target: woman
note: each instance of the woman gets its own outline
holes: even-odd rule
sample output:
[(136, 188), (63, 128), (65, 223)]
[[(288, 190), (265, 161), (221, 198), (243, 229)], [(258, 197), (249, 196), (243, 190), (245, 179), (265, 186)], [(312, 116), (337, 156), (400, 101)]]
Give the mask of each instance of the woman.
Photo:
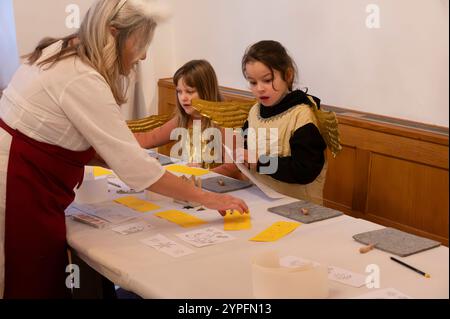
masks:
[(67, 259), (64, 209), (75, 199), (73, 190), (82, 180), (84, 165), (91, 161), (96, 151), (122, 180), (134, 189), (141, 190), (145, 189), (178, 199), (199, 202), (209, 208), (219, 210), (223, 215), (225, 210), (234, 209), (243, 212), (249, 210), (244, 202), (233, 197), (203, 192), (166, 171), (139, 146), (120, 114), (119, 106), (125, 102), (126, 85), (124, 81), (138, 61), (144, 59), (157, 24), (158, 14), (146, 0), (98, 0), (87, 13), (78, 33), (61, 39), (44, 39), (28, 57), (28, 62), (19, 68), (0, 100), (0, 296), (7, 298), (62, 298), (70, 296), (65, 284)]

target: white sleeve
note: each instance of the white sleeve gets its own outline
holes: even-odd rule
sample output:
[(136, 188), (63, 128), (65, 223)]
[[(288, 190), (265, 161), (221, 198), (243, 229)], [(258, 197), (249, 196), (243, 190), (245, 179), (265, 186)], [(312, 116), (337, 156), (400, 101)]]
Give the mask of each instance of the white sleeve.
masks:
[(119, 108), (107, 83), (98, 73), (92, 72), (76, 78), (66, 85), (59, 99), (60, 106), (68, 118), (80, 133), (118, 176), (122, 180), (129, 186), (139, 191), (147, 188), (163, 176), (165, 170), (156, 159), (150, 157), (144, 149), (137, 142), (122, 116)]

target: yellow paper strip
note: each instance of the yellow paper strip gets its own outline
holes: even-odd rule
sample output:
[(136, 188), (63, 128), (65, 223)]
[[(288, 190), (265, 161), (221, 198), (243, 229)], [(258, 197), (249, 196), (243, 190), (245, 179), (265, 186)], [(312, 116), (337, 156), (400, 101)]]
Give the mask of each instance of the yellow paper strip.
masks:
[(186, 174), (188, 175), (201, 176), (209, 173), (209, 171), (204, 169), (192, 167), (187, 167), (189, 166), (174, 164), (176, 165), (165, 166), (166, 170), (172, 172)]
[(275, 223), (265, 230), (260, 233), (254, 237), (249, 240), (254, 241), (259, 241), (268, 242), (275, 241), (283, 237), (293, 231), (302, 224), (295, 222), (281, 221)]
[(118, 203), (140, 212), (146, 212), (160, 208), (161, 207), (157, 205), (147, 201), (139, 199), (139, 198), (132, 196), (128, 196), (126, 197), (122, 197), (115, 200)]
[(183, 212), (175, 210), (168, 210), (170, 211), (166, 211), (155, 214), (155, 216), (162, 218), (186, 228), (191, 227), (200, 226), (198, 225), (206, 224), (207, 222), (201, 219)]
[(246, 213), (242, 214), (237, 211), (232, 212), (228, 211), (227, 210), (227, 214), (224, 217), (224, 229), (225, 231), (229, 231), (242, 230), (251, 229), (251, 222), (250, 213)]
[(115, 174), (111, 170), (103, 168), (104, 167), (94, 166), (93, 171), (94, 176), (97, 177), (108, 175), (110, 175)]

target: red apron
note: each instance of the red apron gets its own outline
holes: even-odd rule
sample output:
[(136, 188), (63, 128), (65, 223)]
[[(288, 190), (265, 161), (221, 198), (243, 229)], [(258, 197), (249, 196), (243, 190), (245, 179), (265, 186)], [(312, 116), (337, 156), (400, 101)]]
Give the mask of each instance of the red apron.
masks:
[(74, 199), (74, 188), (82, 182), (84, 167), (92, 158), (96, 152), (92, 148), (81, 152), (70, 151), (57, 146), (36, 141), (13, 129), (0, 119), (0, 126), (12, 136), (7, 173), (6, 188), (5, 233), (5, 280), (4, 299), (21, 298), (70, 298), (70, 291), (65, 285), (66, 277), (70, 274), (65, 272), (68, 264), (65, 219), (64, 211)]

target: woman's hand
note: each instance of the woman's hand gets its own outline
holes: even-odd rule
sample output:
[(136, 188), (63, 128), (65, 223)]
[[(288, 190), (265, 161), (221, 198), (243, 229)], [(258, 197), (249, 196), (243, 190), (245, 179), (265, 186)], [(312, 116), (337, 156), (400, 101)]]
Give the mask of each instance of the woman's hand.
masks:
[(212, 193), (208, 192), (204, 192), (204, 194), (201, 199), (200, 203), (207, 208), (212, 209), (218, 210), (221, 215), (225, 216), (227, 210), (234, 210), (238, 211), (242, 214), (244, 213), (248, 213), (249, 211), (248, 207), (244, 201), (235, 197), (228, 195)]
[(179, 200), (188, 201), (199, 203), (208, 208), (218, 210), (221, 215), (224, 216), (227, 210), (235, 210), (241, 213), (248, 213), (248, 207), (244, 201), (229, 195), (218, 194), (210, 192), (204, 191), (197, 187), (190, 181), (184, 180), (166, 171), (162, 177), (148, 188), (150, 191)]

